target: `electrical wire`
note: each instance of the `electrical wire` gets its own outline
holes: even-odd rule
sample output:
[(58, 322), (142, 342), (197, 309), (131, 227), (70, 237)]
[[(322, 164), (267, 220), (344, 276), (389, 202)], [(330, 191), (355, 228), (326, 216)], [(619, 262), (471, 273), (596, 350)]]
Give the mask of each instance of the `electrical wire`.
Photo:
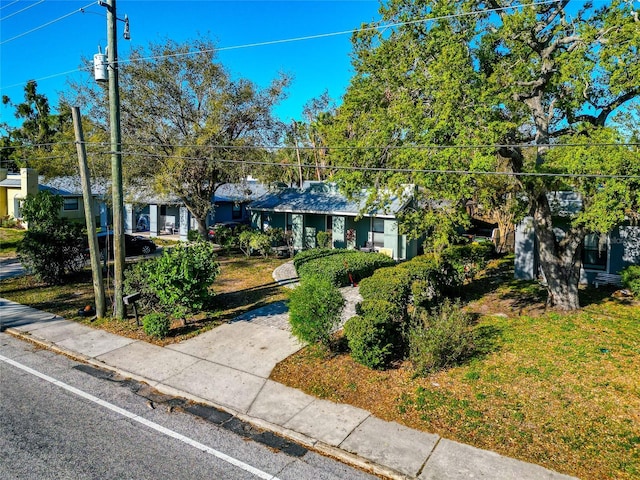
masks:
[[(95, 1), (80, 8), (46, 23), (32, 29), (24, 32), (6, 40), (0, 42), (0, 45), (3, 45), (17, 39), (32, 33), (43, 28), (44, 28), (73, 15), (81, 12), (85, 9), (91, 6), (98, 4), (98, 1)], [(59, 74), (53, 74), (57, 76)], [(80, 71), (79, 69), (75, 71)], [(4, 88), (9, 88), (8, 86)]]
[(266, 46), (318, 39), (351, 34), (358, 32), (362, 32), (378, 30), (384, 30), (401, 26), (410, 25), (454, 18), (493, 13), (500, 11), (557, 3), (559, 0), (546, 0), (539, 2), (534, 2), (527, 4), (507, 6), (469, 12), (464, 12), (433, 17), (426, 17), (419, 19), (408, 21), (391, 23), (367, 27), (320, 34), (310, 35), (285, 39), (267, 41), (224, 47), (163, 55), (157, 55), (137, 58), (135, 59), (121, 59), (117, 61), (120, 63), (128, 63), (136, 61), (142, 61), (158, 59), (171, 58), (208, 53), (234, 50)]
[[(561, 148), (584, 147), (635, 147), (640, 146), (640, 142), (624, 142), (620, 143), (608, 142), (596, 142), (587, 144), (581, 143), (503, 144), (488, 144), (440, 145), (432, 144), (426, 145), (414, 144), (377, 146), (373, 145), (355, 146), (350, 145), (340, 146), (314, 146), (264, 145), (219, 145), (173, 144), (172, 148), (205, 148), (216, 150), (262, 150), (266, 151), (275, 150), (306, 150), (310, 151), (317, 150), (409, 150), (440, 150), (455, 149), (470, 150), (512, 148), (530, 149), (537, 148)], [(0, 146), (0, 150), (27, 148), (40, 148), (58, 145), (69, 145), (78, 143), (74, 141), (35, 144), (24, 147), (20, 146)], [(122, 145), (128, 147), (163, 147), (157, 144), (122, 142)], [(110, 142), (90, 142), (86, 141), (82, 143), (87, 147), (96, 146), (109, 146)]]
[[(133, 59), (118, 59), (118, 63), (131, 63), (140, 61), (210, 53), (216, 51), (226, 51), (303, 41), (344, 35), (373, 30), (382, 30), (401, 26), (459, 17), (463, 17), (513, 9), (556, 3), (559, 0), (544, 0), (546, 1), (536, 2), (520, 5), (514, 5), (470, 12), (464, 12), (434, 17), (429, 17), (403, 22), (396, 22), (388, 24), (328, 33), (261, 42), (209, 49), (199, 50), (191, 52), (141, 57)], [(93, 5), (99, 3), (96, 1), (80, 9), (53, 21), (0, 43), (1, 45), (58, 21)], [(76, 69), (65, 73), (55, 74), (36, 79), (36, 81), (47, 79), (59, 76), (83, 71), (83, 69)], [(21, 84), (14, 84), (3, 88), (11, 88), (23, 85)]]
[(14, 0), (14, 1), (8, 4), (1, 6), (0, 5), (0, 10), (1, 10), (12, 5), (14, 5), (14, 4), (19, 2), (19, 0)]
[(12, 13), (0, 19), (0, 22), (4, 21), (27, 10), (36, 6), (44, 2), (46, 0), (40, 0), (34, 3), (33, 3), (26, 7), (22, 9)]

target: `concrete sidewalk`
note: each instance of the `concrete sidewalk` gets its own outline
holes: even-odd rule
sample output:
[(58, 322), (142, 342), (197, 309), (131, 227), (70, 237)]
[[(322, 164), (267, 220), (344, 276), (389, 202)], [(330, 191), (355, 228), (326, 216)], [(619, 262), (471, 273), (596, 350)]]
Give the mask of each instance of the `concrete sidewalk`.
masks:
[(249, 313), (217, 328), (179, 344), (162, 347), (122, 337), (0, 298), (0, 321), (6, 331), (93, 365), (145, 382), (161, 392), (222, 408), (242, 420), (264, 429), (272, 431), (317, 451), (330, 455), (374, 473), (393, 478), (444, 479), (469, 479), (474, 478), (528, 480), (573, 478), (533, 465), (382, 420), (361, 409), (316, 398), (268, 379), (270, 372), (278, 362), (300, 349), (301, 345), (289, 333), (286, 308), (283, 304), (275, 304)]

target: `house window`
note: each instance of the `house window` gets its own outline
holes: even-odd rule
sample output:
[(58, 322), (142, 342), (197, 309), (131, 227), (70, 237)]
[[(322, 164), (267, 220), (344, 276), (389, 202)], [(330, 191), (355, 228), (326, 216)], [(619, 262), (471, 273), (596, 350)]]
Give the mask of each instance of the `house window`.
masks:
[(324, 229), (328, 232), (332, 231), (332, 217), (331, 215), (327, 215), (326, 218), (326, 229)]
[(78, 199), (77, 197), (73, 198), (64, 198), (63, 210), (67, 211), (78, 210), (79, 206)]
[(373, 243), (375, 247), (384, 247), (384, 219), (378, 218), (372, 218), (372, 229)]
[(242, 217), (242, 205), (239, 203), (234, 203), (232, 206), (232, 219), (241, 219)]
[(602, 238), (597, 234), (587, 234), (584, 240), (582, 254), (582, 261), (584, 269), (593, 270), (606, 270), (607, 262), (607, 245), (606, 238)]
[(292, 214), (290, 213), (286, 213), (286, 231), (291, 232), (293, 229), (293, 221)]

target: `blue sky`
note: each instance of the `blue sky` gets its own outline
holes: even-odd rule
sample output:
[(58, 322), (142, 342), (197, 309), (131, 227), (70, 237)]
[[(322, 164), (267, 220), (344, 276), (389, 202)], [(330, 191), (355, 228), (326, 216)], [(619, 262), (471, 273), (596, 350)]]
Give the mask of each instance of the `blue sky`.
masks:
[[(369, 0), (277, 1), (255, 0), (218, 1), (206, 0), (117, 0), (117, 14), (121, 19), (126, 13), (130, 19), (131, 41), (122, 40), (123, 23), (119, 24), (118, 46), (120, 59), (127, 59), (132, 46), (147, 46), (149, 42), (162, 43), (168, 38), (179, 42), (204, 36), (213, 39), (220, 48), (352, 30), (369, 21), (378, 19), (378, 2)], [(23, 99), (23, 86), (30, 79), (38, 80), (38, 92), (46, 94), (52, 105), (57, 105), (58, 93), (64, 90), (68, 77), (86, 78), (86, 74), (75, 72), (84, 57), (92, 58), (100, 45), (104, 51), (107, 41), (105, 8), (90, 0), (0, 0), (0, 91), (17, 103)], [(222, 50), (217, 57), (235, 77), (247, 78), (261, 85), (266, 85), (281, 71), (294, 76), (288, 99), (275, 111), (283, 120), (302, 119), (302, 105), (326, 91), (337, 101), (342, 96), (352, 74), (349, 56), (351, 49), (350, 34), (271, 45)], [(2, 108), (2, 121), (13, 123), (12, 111)]]

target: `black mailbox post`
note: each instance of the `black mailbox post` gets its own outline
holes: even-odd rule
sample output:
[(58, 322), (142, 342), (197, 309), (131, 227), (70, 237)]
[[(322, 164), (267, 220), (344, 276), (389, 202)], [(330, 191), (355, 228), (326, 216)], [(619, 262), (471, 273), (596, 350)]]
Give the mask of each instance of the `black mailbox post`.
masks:
[[(132, 305), (133, 307), (135, 317), (137, 326), (140, 326), (140, 324), (138, 316), (136, 303), (141, 297), (141, 296), (140, 292), (136, 292), (132, 294), (127, 296), (123, 296), (123, 301), (125, 305)], [(126, 311), (125, 314), (126, 316)]]

